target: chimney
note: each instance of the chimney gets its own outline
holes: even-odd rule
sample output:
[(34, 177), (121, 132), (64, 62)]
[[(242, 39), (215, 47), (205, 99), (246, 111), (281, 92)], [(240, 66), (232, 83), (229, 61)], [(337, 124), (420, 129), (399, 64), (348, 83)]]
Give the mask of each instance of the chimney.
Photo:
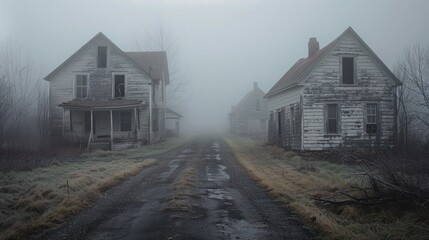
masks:
[(319, 50), (319, 43), (315, 37), (313, 37), (309, 39), (308, 46), (308, 57), (310, 57), (316, 52)]
[(258, 86), (257, 82), (254, 82), (253, 84), (253, 88), (255, 91), (258, 87)]

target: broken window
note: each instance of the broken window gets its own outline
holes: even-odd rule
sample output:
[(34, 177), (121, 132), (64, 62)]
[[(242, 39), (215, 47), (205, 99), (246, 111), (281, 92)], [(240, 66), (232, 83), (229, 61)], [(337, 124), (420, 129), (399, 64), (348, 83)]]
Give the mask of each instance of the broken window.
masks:
[(100, 46), (98, 47), (97, 58), (97, 67), (100, 68), (106, 68), (107, 66), (107, 47), (105, 46)]
[(260, 111), (261, 105), (261, 101), (262, 100), (258, 99), (256, 101), (256, 111)]
[(114, 98), (121, 98), (125, 97), (125, 75), (114, 75)]
[(121, 131), (131, 131), (131, 112), (129, 111), (121, 111), (120, 114), (120, 127)]
[(366, 104), (366, 133), (371, 134), (376, 134), (377, 132), (377, 105), (375, 104)]
[(87, 75), (85, 74), (80, 74), (76, 75), (76, 85), (75, 83), (76, 89), (76, 95), (75, 93), (76, 98), (82, 99), (87, 98), (88, 88), (88, 82)]
[(354, 58), (352, 57), (342, 57), (342, 83), (345, 84), (354, 84), (354, 75), (355, 77), (354, 70)]
[(338, 104), (328, 104), (326, 110), (327, 108), (326, 119), (326, 132), (329, 134), (335, 134), (339, 132), (338, 129)]

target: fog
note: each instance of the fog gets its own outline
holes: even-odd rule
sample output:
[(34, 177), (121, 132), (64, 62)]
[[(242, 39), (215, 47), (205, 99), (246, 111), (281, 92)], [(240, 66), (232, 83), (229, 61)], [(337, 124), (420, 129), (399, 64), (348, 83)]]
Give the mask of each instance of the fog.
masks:
[(47, 75), (96, 34), (101, 31), (123, 50), (132, 50), (135, 46), (135, 38), (144, 32), (162, 26), (176, 44), (181, 71), (186, 72), (189, 83), (186, 87), (187, 102), (176, 110), (184, 116), (183, 123), (185, 130), (200, 129), (222, 130), (226, 126), (228, 113), (232, 105), (237, 104), (244, 95), (252, 89), (252, 82), (258, 82), (261, 90), (268, 91), (292, 65), (298, 59), (307, 56), (307, 43), (309, 37), (317, 37), (322, 48), (350, 26), (356, 31), (389, 68), (393, 67), (397, 57), (408, 47), (417, 42), (425, 45), (429, 45), (428, 16), (429, 1), (291, 1), (233, 0), (167, 0), (161, 1), (139, 0), (62, 1), (2, 1), (0, 3), (0, 42), (12, 41), (25, 48)]

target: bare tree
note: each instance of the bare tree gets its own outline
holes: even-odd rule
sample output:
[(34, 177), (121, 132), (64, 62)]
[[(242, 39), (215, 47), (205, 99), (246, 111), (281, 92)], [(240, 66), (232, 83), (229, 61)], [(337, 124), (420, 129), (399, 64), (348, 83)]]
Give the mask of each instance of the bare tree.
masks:
[(167, 105), (172, 108), (181, 110), (179, 109), (189, 100), (188, 87), (190, 80), (189, 74), (183, 65), (180, 57), (179, 46), (170, 33), (160, 24), (158, 26), (152, 29), (146, 30), (142, 33), (134, 36), (135, 40), (134, 49), (140, 51), (165, 51), (167, 54), (169, 70), (170, 83), (167, 87), (166, 94)]
[(0, 149), (6, 145), (12, 146), (23, 140), (21, 135), (26, 132), (24, 126), (25, 121), (35, 92), (32, 66), (28, 54), (23, 53), (21, 49), (16, 45), (8, 43), (0, 47)]
[(399, 135), (398, 142), (403, 149), (408, 150), (412, 141), (414, 147), (416, 142), (424, 143), (428, 146), (429, 136), (429, 47), (423, 47), (417, 44), (412, 47), (405, 50), (403, 54), (398, 60), (396, 73), (403, 83), (403, 86), (398, 88), (397, 96), (398, 104), (398, 125)]

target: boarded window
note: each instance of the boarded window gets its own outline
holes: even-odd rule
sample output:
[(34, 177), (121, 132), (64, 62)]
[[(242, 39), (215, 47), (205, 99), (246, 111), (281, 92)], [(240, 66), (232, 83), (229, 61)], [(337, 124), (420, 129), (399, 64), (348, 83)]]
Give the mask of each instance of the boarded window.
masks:
[(328, 104), (326, 110), (327, 108), (326, 119), (326, 132), (329, 134), (335, 134), (339, 132), (338, 129), (338, 104)]
[(129, 111), (123, 111), (121, 112), (120, 113), (120, 127), (121, 131), (131, 131), (131, 112)]
[(355, 77), (354, 70), (354, 58), (352, 57), (342, 57), (342, 83), (345, 84), (354, 84), (354, 75)]
[(76, 75), (76, 85), (75, 83), (76, 89), (76, 98), (82, 99), (87, 98), (88, 88), (88, 82), (87, 75), (83, 74), (80, 74)]
[(97, 58), (97, 67), (100, 68), (106, 68), (107, 66), (107, 47), (105, 46), (100, 46), (98, 47)]
[(114, 98), (121, 98), (125, 97), (125, 75), (114, 75)]
[(261, 101), (262, 100), (258, 99), (256, 101), (256, 111), (260, 111), (261, 105)]
[(375, 104), (367, 104), (366, 107), (366, 133), (371, 134), (376, 134), (377, 132), (377, 105)]
[(296, 132), (295, 127), (295, 108), (293, 107), (290, 108), (291, 113), (290, 117), (291, 131), (291, 135), (295, 135)]

